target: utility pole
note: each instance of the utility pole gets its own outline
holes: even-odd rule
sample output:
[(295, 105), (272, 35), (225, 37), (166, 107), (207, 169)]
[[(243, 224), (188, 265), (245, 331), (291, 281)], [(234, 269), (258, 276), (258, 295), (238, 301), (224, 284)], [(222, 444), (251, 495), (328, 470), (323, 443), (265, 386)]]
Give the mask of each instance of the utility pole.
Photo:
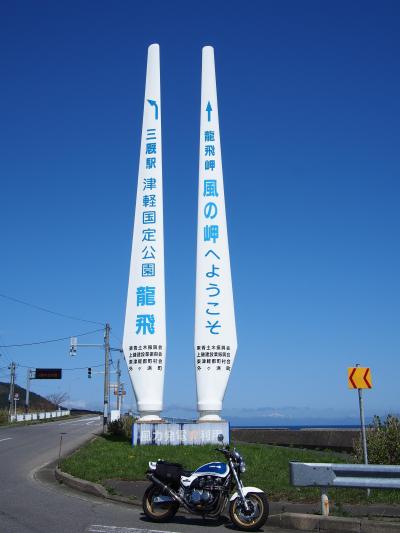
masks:
[(120, 407), (121, 413), (122, 415), (123, 405), (123, 400), (125, 392), (124, 384), (122, 382), (121, 386), (122, 385), (121, 394), (120, 403)]
[(120, 361), (118, 358), (117, 365), (117, 410), (120, 410), (121, 400), (120, 402), (121, 396), (120, 397), (121, 392), (120, 390), (121, 384), (121, 380), (120, 382), (121, 374), (120, 365)]
[[(103, 432), (105, 432), (107, 428), (107, 424), (110, 418), (110, 355), (111, 351), (115, 351), (122, 352), (122, 349), (118, 348), (112, 348), (110, 345), (110, 324), (106, 322), (104, 329), (104, 344), (79, 344), (76, 337), (71, 337), (70, 355), (73, 356), (77, 355), (77, 347), (87, 347), (104, 348), (104, 398), (103, 419)], [(88, 367), (88, 378), (93, 374), (91, 367)], [(94, 374), (103, 373), (103, 372), (94, 372)]]
[(9, 367), (10, 371), (10, 378), (9, 399), (9, 419), (11, 422), (12, 411), (14, 399), (15, 378), (16, 364), (12, 361)]
[(105, 356), (104, 386), (104, 402), (103, 425), (103, 432), (106, 431), (108, 421), (109, 417), (109, 373), (110, 351), (110, 325), (107, 323), (105, 326), (104, 340)]
[(29, 411), (29, 405), (30, 387), (31, 374), (31, 370), (29, 367), (27, 370), (27, 382), (26, 387), (25, 406), (25, 413), (28, 413)]

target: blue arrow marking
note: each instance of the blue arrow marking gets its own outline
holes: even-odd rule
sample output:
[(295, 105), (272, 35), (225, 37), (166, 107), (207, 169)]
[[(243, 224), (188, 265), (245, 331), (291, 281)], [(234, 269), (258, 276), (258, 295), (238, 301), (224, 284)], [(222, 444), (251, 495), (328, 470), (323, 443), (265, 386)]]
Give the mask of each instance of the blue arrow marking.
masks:
[(212, 108), (210, 102), (208, 102), (206, 109), (206, 110), (208, 114), (208, 122), (212, 121), (211, 120), (211, 114)]
[(155, 107), (155, 120), (158, 120), (158, 105), (156, 101), (154, 100), (149, 99), (147, 100), (150, 105)]

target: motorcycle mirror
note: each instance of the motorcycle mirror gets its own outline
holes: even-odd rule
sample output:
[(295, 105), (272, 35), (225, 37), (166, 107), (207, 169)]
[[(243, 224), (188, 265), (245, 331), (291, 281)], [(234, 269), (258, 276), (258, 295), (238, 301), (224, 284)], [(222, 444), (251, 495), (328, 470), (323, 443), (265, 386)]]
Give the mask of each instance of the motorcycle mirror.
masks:
[(220, 443), (223, 443), (224, 437), (222, 433), (220, 433), (217, 438)]

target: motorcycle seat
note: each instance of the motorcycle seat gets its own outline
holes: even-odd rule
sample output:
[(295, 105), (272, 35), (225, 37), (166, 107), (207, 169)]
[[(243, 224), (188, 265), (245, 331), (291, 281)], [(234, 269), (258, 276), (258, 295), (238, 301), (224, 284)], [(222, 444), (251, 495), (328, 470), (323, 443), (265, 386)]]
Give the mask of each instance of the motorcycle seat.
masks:
[(182, 471), (182, 476), (186, 477), (190, 477), (193, 473), (193, 471), (185, 470)]

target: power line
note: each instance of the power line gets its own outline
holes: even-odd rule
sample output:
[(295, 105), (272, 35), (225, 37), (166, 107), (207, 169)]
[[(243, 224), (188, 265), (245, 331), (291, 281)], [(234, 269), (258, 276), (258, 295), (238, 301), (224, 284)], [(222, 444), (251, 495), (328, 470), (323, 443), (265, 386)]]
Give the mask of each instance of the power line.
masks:
[[(83, 370), (85, 370), (89, 367), (92, 368), (96, 368), (104, 366), (104, 364), (98, 364), (96, 365), (90, 364), (90, 366), (88, 365), (84, 367), (63, 368), (61, 368), (61, 370), (66, 371)], [(22, 365), (18, 363), (16, 363), (16, 366), (23, 368), (33, 368), (30, 366)]]
[(61, 370), (69, 371), (76, 370), (87, 370), (87, 368), (94, 368), (103, 367), (104, 365), (104, 363), (95, 365), (91, 364), (84, 367), (66, 368)]
[(70, 339), (72, 336), (79, 337), (88, 335), (101, 331), (103, 331), (102, 327), (101, 329), (98, 329), (83, 333), (79, 334), (72, 335), (67, 337), (46, 340), (27, 343), (16, 344), (4, 345), (0, 345), (0, 349), (1, 348), (20, 347), (36, 345), (45, 344), (49, 343), (62, 341)]
[(89, 323), (96, 324), (104, 326), (105, 325), (101, 322), (84, 319), (70, 315), (68, 315), (51, 310), (19, 299), (0, 293), (0, 297), (21, 304), (50, 314), (77, 321)]
[[(9, 352), (8, 354), (8, 350), (4, 350), (2, 354), (0, 354), (1, 355), (7, 359), (5, 360), (8, 360), (10, 364), (11, 362), (11, 358)], [(1, 340), (4, 344), (4, 339), (2, 335), (0, 333), (0, 342)]]

